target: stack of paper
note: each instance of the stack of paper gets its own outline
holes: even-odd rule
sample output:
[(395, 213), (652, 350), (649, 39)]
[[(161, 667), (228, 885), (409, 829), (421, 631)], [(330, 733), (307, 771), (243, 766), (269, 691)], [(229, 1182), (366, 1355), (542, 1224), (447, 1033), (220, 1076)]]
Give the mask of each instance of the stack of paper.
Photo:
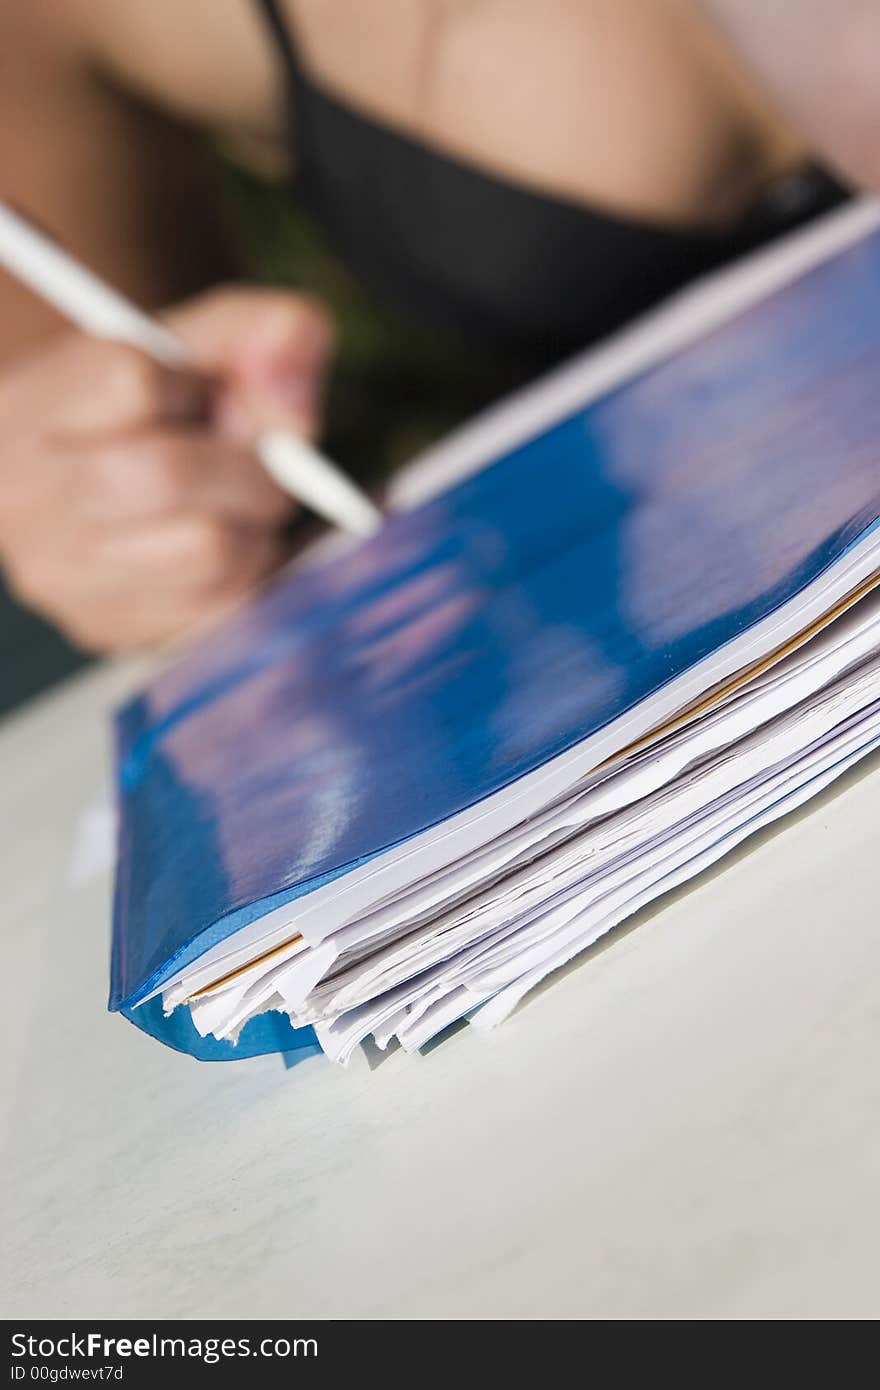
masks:
[(813, 796), (880, 743), (880, 405), (880, 233), (868, 231), (836, 255), (635, 378), (530, 438), (416, 510), (395, 516), (376, 539), (286, 581), (155, 681), (119, 719), (120, 842), (111, 1005), (169, 1043), (204, 1057), (231, 1057), (313, 1044), (343, 1063), (364, 1038), (415, 1050), (458, 1018), (483, 1028), (498, 1024), (537, 983), (641, 906), (697, 873), (753, 833)]

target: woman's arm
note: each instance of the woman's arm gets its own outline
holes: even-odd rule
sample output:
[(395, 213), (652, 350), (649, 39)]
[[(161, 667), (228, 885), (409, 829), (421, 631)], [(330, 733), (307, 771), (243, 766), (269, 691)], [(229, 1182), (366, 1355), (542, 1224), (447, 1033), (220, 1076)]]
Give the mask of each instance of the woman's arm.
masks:
[[(259, 97), (271, 113), (271, 64), (255, 17), (241, 0), (145, 0), (123, 4), (102, 0), (4, 0), (0, 8), (0, 196), (16, 203), (122, 290), (148, 307), (172, 302), (226, 272), (222, 244), (210, 203), (202, 144), (194, 129), (200, 123), (235, 133), (237, 122), (246, 130), (251, 108)], [(0, 274), (0, 361), (19, 355), (59, 325), (53, 313)]]
[(817, 151), (853, 183), (880, 192), (880, 0), (702, 0), (703, 5), (750, 67), (781, 102)]

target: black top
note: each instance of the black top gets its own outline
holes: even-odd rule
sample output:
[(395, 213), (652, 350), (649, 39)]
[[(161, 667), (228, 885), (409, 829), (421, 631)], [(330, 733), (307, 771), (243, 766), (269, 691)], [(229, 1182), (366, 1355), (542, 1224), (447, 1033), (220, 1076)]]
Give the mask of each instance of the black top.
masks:
[(844, 200), (845, 190), (812, 165), (773, 189), (735, 229), (721, 234), (681, 231), (610, 214), (509, 183), (355, 112), (311, 81), (299, 60), (294, 39), (274, 0), (259, 0), (284, 66), (299, 198), (358, 277), (383, 299), (403, 305), (427, 324), (459, 330), (469, 339), (539, 369), (598, 338), (691, 279)]

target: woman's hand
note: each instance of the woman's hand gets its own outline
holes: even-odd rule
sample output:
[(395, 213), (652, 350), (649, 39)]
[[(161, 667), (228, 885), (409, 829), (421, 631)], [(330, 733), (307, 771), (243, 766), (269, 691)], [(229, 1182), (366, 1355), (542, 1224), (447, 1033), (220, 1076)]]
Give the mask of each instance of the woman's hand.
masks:
[(69, 333), (0, 375), (0, 565), (17, 594), (84, 646), (102, 651), (153, 644), (208, 619), (253, 587), (279, 559), (279, 530), (296, 508), (260, 467), (251, 445), (260, 427), (281, 426), (311, 435), (318, 425), (322, 381), (333, 338), (329, 321), (319, 306), (293, 293), (235, 288), (213, 291), (168, 313), (167, 322), (189, 348), (197, 368), (188, 373), (163, 367), (132, 348)]

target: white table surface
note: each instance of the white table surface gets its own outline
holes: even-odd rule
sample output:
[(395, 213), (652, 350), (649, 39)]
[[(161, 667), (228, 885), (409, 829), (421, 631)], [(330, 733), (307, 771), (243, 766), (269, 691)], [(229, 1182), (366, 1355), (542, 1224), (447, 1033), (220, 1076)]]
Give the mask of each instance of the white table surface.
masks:
[(880, 770), (877, 760), (691, 889), (659, 905), (540, 993), (495, 1034), (461, 1030), (425, 1056), (391, 1055), (372, 1071), (362, 1055), (344, 1072), (317, 1056), (288, 1071), (274, 1058), (201, 1065), (162, 1046), (106, 1011), (109, 885), (106, 877), (72, 888), (69, 867), (78, 812), (100, 790), (105, 774), (105, 711), (120, 679), (105, 670), (79, 678), (0, 728), (0, 821), (3, 827), (3, 1091), (9, 1123), (1, 1170), (6, 1219), (7, 1316), (720, 1317), (878, 1316), (880, 1127), (878, 930)]
[(544, 988), (495, 1034), (463, 1029), (422, 1057), (393, 1053), (372, 1070), (364, 1053), (344, 1072), (315, 1057), (289, 1071), (274, 1058), (203, 1065), (165, 1048), (106, 1010), (110, 877), (72, 884), (70, 866), (80, 815), (107, 783), (107, 713), (128, 677), (110, 668), (87, 672), (0, 725), (0, 824), (4, 1136), (1, 1178), (5, 1216), (3, 1313), (11, 1317), (543, 1317), (636, 1318), (877, 1317), (880, 1313), (876, 1250), (880, 1241), (880, 977), (878, 939), (880, 762), (873, 758), (816, 801), (685, 890), (655, 906)]

